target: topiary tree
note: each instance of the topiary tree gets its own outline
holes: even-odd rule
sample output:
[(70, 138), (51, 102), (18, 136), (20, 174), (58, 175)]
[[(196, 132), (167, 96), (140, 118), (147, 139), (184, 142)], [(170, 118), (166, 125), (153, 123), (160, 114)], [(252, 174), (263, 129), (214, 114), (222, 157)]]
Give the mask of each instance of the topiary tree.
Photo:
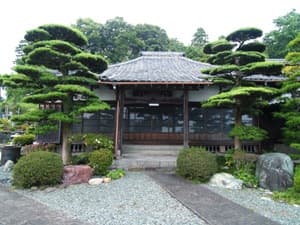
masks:
[(82, 33), (75, 29), (60, 25), (44, 25), (29, 31), (25, 35), (25, 39), (28, 43), (23, 49), (24, 55), (22, 61), (26, 63), (22, 65), (18, 65), (13, 69), (17, 72), (5, 79), (4, 85), (8, 87), (21, 88), (29, 90), (28, 95), (23, 97), (24, 102), (37, 104), (41, 107), (33, 111), (14, 117), (15, 121), (30, 121), (39, 122), (39, 127), (38, 132), (43, 132), (58, 128), (57, 122), (61, 122), (62, 138), (62, 157), (65, 164), (70, 161), (70, 144), (67, 139), (71, 134), (71, 124), (76, 121), (79, 115), (86, 112), (95, 112), (109, 107), (105, 103), (101, 102), (92, 90), (93, 86), (97, 85), (97, 74), (102, 72), (107, 68), (107, 64), (103, 57), (99, 55), (92, 54), (83, 50), (83, 46), (87, 44), (87, 39)]
[(285, 120), (285, 124), (283, 129), (283, 133), (285, 140), (285, 142), (291, 146), (300, 150), (300, 91), (299, 93), (300, 84), (299, 80), (300, 74), (300, 32), (297, 37), (288, 44), (289, 53), (285, 56), (288, 63), (285, 67), (284, 71), (288, 78), (283, 84), (281, 91), (284, 97), (282, 97), (283, 103), (281, 108), (281, 112), (277, 112), (275, 115)]
[(209, 43), (204, 48), (204, 52), (210, 55), (208, 62), (219, 66), (202, 71), (211, 75), (215, 85), (219, 85), (220, 93), (210, 98), (203, 105), (203, 107), (229, 107), (234, 109), (235, 115), (235, 126), (231, 133), (234, 138), (234, 145), (235, 149), (241, 149), (241, 140), (261, 140), (266, 137), (266, 133), (257, 128), (251, 127), (245, 128), (242, 122), (242, 114), (255, 114), (259, 112), (259, 108), (267, 104), (266, 97), (271, 96), (276, 93), (276, 89), (260, 85), (262, 81), (264, 85), (269, 79), (271, 75), (280, 75), (283, 64), (270, 62), (265, 62), (265, 55), (262, 53), (265, 49), (264, 45), (255, 40), (262, 36), (262, 30), (255, 28), (242, 28), (230, 34), (224, 39)]

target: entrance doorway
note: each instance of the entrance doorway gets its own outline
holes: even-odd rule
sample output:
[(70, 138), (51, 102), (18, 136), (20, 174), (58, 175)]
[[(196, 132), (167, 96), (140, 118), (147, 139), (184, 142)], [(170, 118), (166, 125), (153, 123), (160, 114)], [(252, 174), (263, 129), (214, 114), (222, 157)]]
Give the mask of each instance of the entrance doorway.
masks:
[(154, 107), (148, 104), (142, 104), (140, 105), (129, 105), (124, 108), (124, 140), (123, 138), (124, 143), (137, 144), (182, 144), (183, 140), (183, 111), (182, 106), (178, 105), (163, 104), (163, 105), (156, 104)]

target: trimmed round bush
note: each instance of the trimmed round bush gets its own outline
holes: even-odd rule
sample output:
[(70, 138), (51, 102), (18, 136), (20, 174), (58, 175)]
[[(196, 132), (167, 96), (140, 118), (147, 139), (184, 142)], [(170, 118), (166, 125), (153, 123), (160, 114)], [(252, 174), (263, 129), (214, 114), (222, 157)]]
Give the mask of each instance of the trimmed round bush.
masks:
[(179, 175), (189, 179), (195, 180), (206, 181), (214, 174), (217, 172), (218, 167), (216, 157), (217, 156), (207, 151), (203, 148), (193, 147), (192, 148), (182, 149), (184, 150), (179, 153), (177, 160), (177, 172)]
[(16, 187), (27, 188), (34, 186), (54, 185), (60, 183), (63, 173), (63, 163), (60, 155), (56, 153), (41, 151), (36, 151), (38, 152), (33, 152), (21, 157), (14, 167), (13, 172), (13, 183)]
[(294, 176), (294, 190), (299, 193), (300, 193), (300, 168), (299, 166), (297, 167), (296, 168)]
[(99, 175), (106, 175), (108, 171), (108, 168), (112, 165), (113, 159), (113, 154), (111, 150), (98, 150), (91, 152), (89, 156), (89, 164), (94, 170), (94, 174)]
[(35, 138), (35, 136), (31, 134), (22, 134), (24, 135), (17, 136), (13, 138), (13, 143), (16, 145), (23, 146), (32, 144)]

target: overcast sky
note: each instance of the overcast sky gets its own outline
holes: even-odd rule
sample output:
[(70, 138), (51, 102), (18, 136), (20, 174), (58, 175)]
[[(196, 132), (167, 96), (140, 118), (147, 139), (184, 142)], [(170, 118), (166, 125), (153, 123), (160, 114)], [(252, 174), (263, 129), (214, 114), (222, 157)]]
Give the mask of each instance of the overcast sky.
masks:
[(202, 27), (208, 34), (210, 41), (217, 39), (220, 35), (226, 35), (235, 30), (242, 27), (254, 26), (259, 28), (266, 32), (274, 29), (273, 20), (278, 17), (284, 15), (294, 9), (300, 12), (300, 0), (275, 0), (271, 1), (267, 0), (250, 0), (246, 1), (240, 0), (138, 0), (46, 0), (4, 0), (0, 2), (0, 27), (1, 31), (0, 40), (0, 73), (9, 73), (15, 58), (15, 48), (23, 37), (26, 31), (43, 24), (55, 23), (67, 25), (74, 24), (78, 18), (91, 18), (97, 22), (103, 23), (107, 20), (118, 16), (123, 17), (125, 21), (132, 24), (145, 23), (157, 25), (166, 30), (169, 36), (187, 44), (191, 41), (193, 35), (198, 27)]

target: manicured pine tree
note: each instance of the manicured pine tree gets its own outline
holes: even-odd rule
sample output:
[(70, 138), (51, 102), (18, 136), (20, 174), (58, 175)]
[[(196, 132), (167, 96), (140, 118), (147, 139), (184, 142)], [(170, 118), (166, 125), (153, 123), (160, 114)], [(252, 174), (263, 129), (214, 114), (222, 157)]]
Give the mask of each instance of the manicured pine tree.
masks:
[[(256, 40), (258, 38), (262, 36), (262, 30), (255, 28), (242, 28), (230, 34), (224, 39), (209, 43), (204, 48), (204, 52), (210, 55), (208, 62), (212, 64), (219, 65), (214, 68), (202, 71), (211, 75), (214, 83), (219, 86), (220, 93), (211, 97), (203, 105), (203, 107), (231, 107), (234, 111), (234, 128), (230, 131), (230, 136), (234, 137), (234, 149), (242, 149), (241, 140), (263, 140), (266, 136), (266, 131), (254, 126), (244, 126), (242, 123), (242, 114), (248, 114), (255, 115), (261, 107), (267, 105), (267, 97), (276, 93), (276, 89), (264, 86), (271, 75), (279, 75), (283, 66), (279, 63), (265, 62), (265, 57), (263, 53), (265, 49), (264, 45)], [(255, 79), (259, 77), (264, 79)], [(262, 86), (260, 81), (263, 81)]]
[(91, 88), (97, 84), (97, 74), (103, 72), (107, 67), (107, 63), (102, 56), (89, 53), (84, 51), (83, 48), (87, 43), (87, 39), (82, 33), (75, 29), (60, 25), (43, 25), (26, 33), (25, 39), (28, 43), (23, 49), (24, 55), (22, 59), (23, 65), (17, 65), (14, 69), (17, 73), (4, 78), (3, 86), (26, 89), (28, 94), (23, 99), (24, 102), (38, 104), (39, 106), (55, 104), (59, 105), (58, 109), (41, 107), (33, 111), (14, 117), (15, 121), (29, 121), (38, 122), (38, 132), (44, 132), (57, 128), (57, 122), (61, 122), (62, 154), (63, 161), (66, 165), (70, 160), (70, 144), (67, 138), (71, 136), (71, 129), (72, 123), (76, 122), (80, 114), (87, 112), (95, 112), (109, 107), (98, 98)]
[(283, 131), (285, 142), (291, 146), (300, 150), (300, 81), (300, 32), (297, 37), (288, 44), (287, 48), (289, 52), (288, 53), (285, 58), (287, 62), (287, 64), (284, 69), (284, 73), (289, 78), (284, 82), (281, 90), (283, 94), (281, 98), (283, 101), (281, 112), (276, 113), (275, 115), (284, 119), (285, 123)]

